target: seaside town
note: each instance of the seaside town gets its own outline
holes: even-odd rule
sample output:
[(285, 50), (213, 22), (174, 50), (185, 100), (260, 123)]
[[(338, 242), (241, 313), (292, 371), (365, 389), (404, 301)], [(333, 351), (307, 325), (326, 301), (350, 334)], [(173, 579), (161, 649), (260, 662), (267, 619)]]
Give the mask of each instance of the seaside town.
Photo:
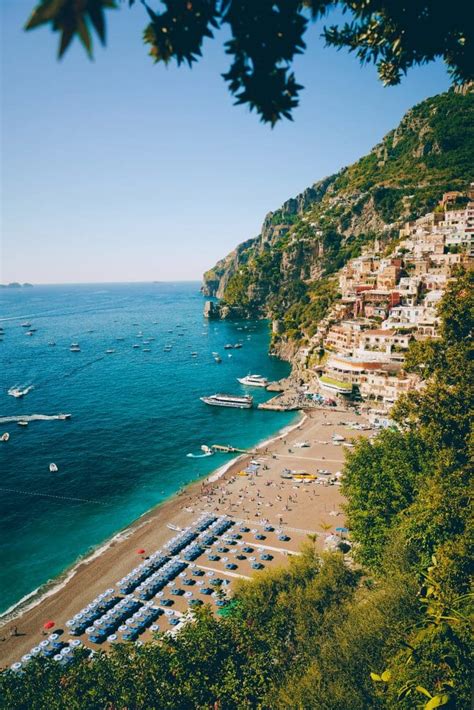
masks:
[[(303, 379), (305, 384), (294, 391), (294, 383), (288, 384), (290, 389), (263, 406), (270, 407), (299, 408), (306, 398), (318, 404), (322, 401), (360, 401), (370, 420), (379, 427), (391, 424), (387, 413), (400, 394), (424, 386), (419, 374), (404, 372), (403, 365), (411, 341), (437, 337), (439, 321), (437, 306), (448, 283), (459, 267), (471, 267), (474, 256), (474, 183), (465, 192), (453, 191), (445, 193), (433, 211), (402, 225), (396, 245), (388, 256), (383, 255), (386, 245), (381, 239), (366, 248), (361, 256), (348, 262), (338, 273), (339, 299), (319, 325), (309, 344), (299, 349), (295, 359), (294, 379)], [(322, 357), (315, 358), (315, 353), (323, 353)]]

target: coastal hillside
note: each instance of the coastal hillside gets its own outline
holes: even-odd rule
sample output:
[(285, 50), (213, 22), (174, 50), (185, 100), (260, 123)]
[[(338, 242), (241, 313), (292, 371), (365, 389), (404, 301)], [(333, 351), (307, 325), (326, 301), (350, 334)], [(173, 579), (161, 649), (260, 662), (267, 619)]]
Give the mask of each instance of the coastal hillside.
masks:
[(265, 216), (260, 235), (244, 242), (204, 274), (203, 295), (222, 299), (212, 314), (218, 317), (268, 317), (278, 322), (276, 331), (291, 342), (311, 337), (315, 325), (323, 316), (335, 295), (330, 277), (350, 259), (359, 255), (363, 247), (377, 240), (387, 247), (396, 239), (401, 224), (433, 209), (443, 193), (450, 190), (462, 190), (470, 180), (474, 156), (474, 88), (473, 84), (427, 99), (410, 110), (395, 129), (359, 161), (319, 181)]

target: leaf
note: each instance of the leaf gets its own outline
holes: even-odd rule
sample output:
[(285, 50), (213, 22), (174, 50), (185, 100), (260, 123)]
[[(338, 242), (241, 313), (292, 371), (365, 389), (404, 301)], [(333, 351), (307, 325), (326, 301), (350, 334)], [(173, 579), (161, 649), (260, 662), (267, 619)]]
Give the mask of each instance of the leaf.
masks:
[(387, 670), (382, 673), (381, 678), (382, 681), (387, 682), (391, 679), (391, 672), (388, 670)]
[(447, 704), (449, 700), (449, 696), (445, 694), (441, 695), (437, 695), (431, 698), (431, 700), (424, 706), (424, 710), (432, 710), (443, 705)]
[(380, 682), (382, 680), (381, 676), (375, 673), (371, 672), (370, 675), (371, 679), (376, 682)]
[(416, 686), (416, 690), (421, 693), (425, 695), (427, 697), (431, 699), (432, 697), (432, 696), (427, 689), (421, 686)]

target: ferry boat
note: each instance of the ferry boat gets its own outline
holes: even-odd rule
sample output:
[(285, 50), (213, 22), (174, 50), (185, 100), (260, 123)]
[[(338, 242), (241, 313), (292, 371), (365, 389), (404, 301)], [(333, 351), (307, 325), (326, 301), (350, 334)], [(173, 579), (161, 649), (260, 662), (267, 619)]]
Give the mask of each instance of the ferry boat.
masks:
[(252, 408), (253, 404), (253, 399), (250, 395), (239, 396), (224, 394), (216, 394), (206, 397), (201, 397), (200, 400), (209, 405), (216, 406), (246, 409)]
[(267, 379), (261, 375), (255, 374), (249, 374), (245, 377), (241, 378), (237, 378), (239, 383), (248, 386), (262, 387), (266, 387), (269, 383)]

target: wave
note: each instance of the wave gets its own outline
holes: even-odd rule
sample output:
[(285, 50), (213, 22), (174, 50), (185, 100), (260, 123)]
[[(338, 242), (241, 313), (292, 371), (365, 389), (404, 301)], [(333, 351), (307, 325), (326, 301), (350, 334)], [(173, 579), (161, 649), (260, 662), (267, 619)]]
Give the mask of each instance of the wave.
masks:
[(12, 423), (20, 421), (36, 421), (63, 420), (70, 417), (70, 415), (62, 414), (53, 415), (35, 414), (30, 415), (12, 416), (0, 417), (0, 424)]

